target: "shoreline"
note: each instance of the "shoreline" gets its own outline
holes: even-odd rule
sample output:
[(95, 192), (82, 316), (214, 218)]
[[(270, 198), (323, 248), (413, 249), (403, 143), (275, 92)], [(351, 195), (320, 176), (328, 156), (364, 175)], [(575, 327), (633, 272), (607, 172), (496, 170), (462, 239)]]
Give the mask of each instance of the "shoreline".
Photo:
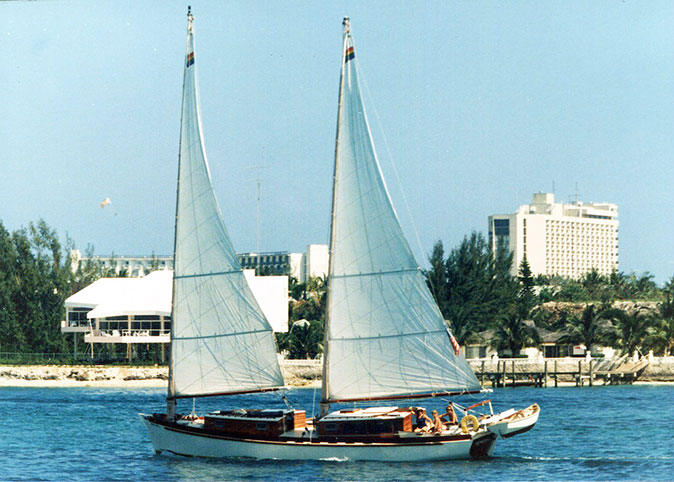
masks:
[[(0, 365), (0, 388), (5, 387), (67, 388), (73, 387), (144, 388), (166, 388), (168, 381), (168, 367), (142, 367), (112, 366), (106, 367), (83, 365), (64, 366), (60, 365)], [(295, 365), (297, 366), (282, 367), (287, 386), (294, 388), (313, 388), (321, 386), (320, 371), (314, 366)]]
[[(0, 366), (0, 388), (5, 387), (63, 388), (80, 387), (107, 388), (166, 388), (168, 381), (168, 367), (128, 367), (124, 366), (104, 367), (80, 365), (67, 366), (47, 365)], [(283, 366), (283, 371), (287, 386), (293, 388), (321, 388), (321, 369), (313, 362), (311, 365), (296, 364)], [(634, 385), (673, 385), (674, 381), (669, 377), (660, 377), (649, 374), (642, 379), (634, 381)], [(575, 382), (569, 381), (559, 381), (559, 387), (575, 387)], [(595, 386), (604, 386), (600, 382)]]
[[(167, 388), (167, 381), (158, 379), (136, 380), (94, 380), (90, 381), (64, 380), (30, 380), (20, 379), (0, 378), (0, 388), (79, 388), (112, 388), (116, 389), (135, 388)], [(305, 383), (287, 383), (288, 387), (294, 388), (321, 389), (321, 384), (320, 379)], [(632, 384), (638, 386), (665, 386), (674, 385), (674, 381), (637, 381)], [(559, 382), (558, 388), (576, 388), (575, 382)], [(605, 385), (599, 384), (594, 387), (603, 387)], [(548, 389), (552, 389), (556, 387), (549, 386)], [(491, 387), (484, 387), (491, 390)], [(584, 388), (590, 388), (586, 386)]]

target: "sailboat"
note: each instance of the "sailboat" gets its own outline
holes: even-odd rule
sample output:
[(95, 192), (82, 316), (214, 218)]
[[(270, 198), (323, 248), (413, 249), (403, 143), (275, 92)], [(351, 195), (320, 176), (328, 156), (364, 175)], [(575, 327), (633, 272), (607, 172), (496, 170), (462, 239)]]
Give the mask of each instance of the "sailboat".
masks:
[(171, 350), (166, 414), (141, 414), (156, 452), (205, 457), (245, 457), (288, 460), (340, 459), (390, 461), (419, 461), (489, 457), (497, 437), (507, 438), (530, 430), (539, 418), (539, 405), (494, 414), (489, 399), (464, 408), (457, 403), (449, 404), (465, 414), (460, 423), (437, 423), (431, 428), (421, 407), (392, 405), (331, 410), (332, 404), (416, 399), (481, 393), (482, 389), (442, 317), (403, 234), (378, 163), (360, 93), (349, 21), (345, 17), (340, 82), (330, 239), (330, 258), (320, 415), (307, 419), (305, 411), (293, 408), (218, 410), (204, 415), (176, 413), (176, 399), (282, 390), (284, 385), (271, 329), (248, 287), (223, 222), (211, 184), (201, 128), (193, 34), (193, 16), (188, 12), (175, 236)]

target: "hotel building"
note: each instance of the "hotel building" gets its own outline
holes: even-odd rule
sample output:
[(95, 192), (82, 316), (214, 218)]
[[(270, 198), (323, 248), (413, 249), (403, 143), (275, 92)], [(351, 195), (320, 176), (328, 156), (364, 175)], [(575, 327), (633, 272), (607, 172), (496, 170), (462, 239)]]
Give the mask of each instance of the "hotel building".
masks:
[(566, 204), (556, 203), (552, 193), (538, 193), (533, 195), (533, 204), (521, 205), (515, 214), (489, 215), (488, 222), (489, 243), (493, 250), (500, 246), (507, 246), (513, 254), (512, 274), (516, 276), (522, 260), (526, 257), (533, 275), (556, 275), (572, 278), (578, 278), (594, 268), (600, 273), (606, 275), (618, 269), (618, 209), (616, 204), (606, 203), (586, 203), (578, 201)]

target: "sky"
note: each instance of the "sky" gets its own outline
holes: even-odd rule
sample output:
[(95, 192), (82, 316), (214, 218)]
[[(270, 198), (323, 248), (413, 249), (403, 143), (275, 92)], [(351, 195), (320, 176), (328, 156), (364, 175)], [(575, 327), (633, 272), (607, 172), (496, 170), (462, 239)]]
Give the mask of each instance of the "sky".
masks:
[(1, 30), (0, 221), (12, 231), (42, 219), (84, 251), (90, 244), (98, 255), (165, 255), (172, 254), (187, 4), (192, 4), (204, 137), (214, 186), (232, 242), (239, 253), (257, 251), (257, 182), (260, 178), (260, 250), (302, 252), (309, 243), (328, 243), (343, 15), (350, 16), (366, 107), (379, 159), (402, 225), (418, 261), (425, 267), (434, 242), (441, 240), (448, 251), (474, 229), (486, 235), (488, 215), (512, 213), (536, 192), (554, 192), (558, 201), (610, 202), (619, 205), (619, 269), (625, 273), (650, 271), (660, 283), (674, 275), (672, 206), (674, 199), (674, 2), (664, 1), (363, 1), (56, 1), (0, 1)]

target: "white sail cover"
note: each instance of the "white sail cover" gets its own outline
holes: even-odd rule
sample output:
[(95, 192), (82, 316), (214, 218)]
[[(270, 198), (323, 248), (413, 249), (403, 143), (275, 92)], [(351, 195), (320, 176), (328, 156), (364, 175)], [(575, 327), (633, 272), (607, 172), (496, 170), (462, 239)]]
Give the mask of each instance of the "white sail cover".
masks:
[(169, 397), (199, 396), (261, 390), (284, 385), (271, 328), (261, 311), (247, 283), (226, 230), (213, 190), (202, 138), (192, 24), (190, 15), (185, 64), (176, 222), (174, 284), (172, 328), (171, 369)]
[(407, 243), (390, 200), (374, 149), (359, 88), (352, 40), (347, 28), (344, 43), (336, 154), (331, 243), (326, 343), (327, 347), (323, 401), (358, 400), (480, 390), (479, 382), (465, 360), (455, 354), (446, 325)]

